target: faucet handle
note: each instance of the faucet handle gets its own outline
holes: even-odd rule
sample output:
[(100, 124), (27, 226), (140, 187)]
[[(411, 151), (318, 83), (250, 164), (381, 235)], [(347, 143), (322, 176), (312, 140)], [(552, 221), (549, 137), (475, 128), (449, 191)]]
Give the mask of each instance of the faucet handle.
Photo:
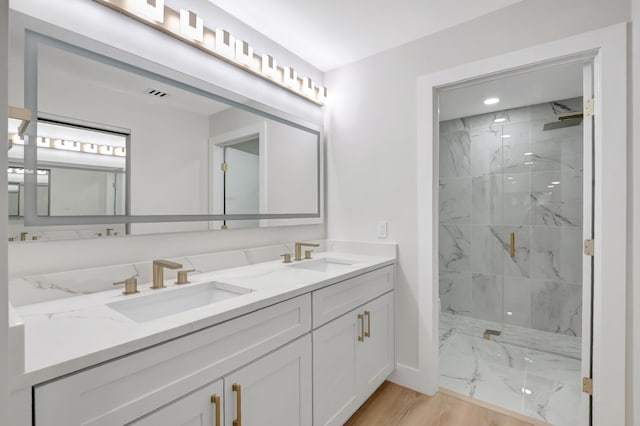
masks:
[(196, 271), (194, 270), (196, 269), (192, 269), (188, 270), (181, 270), (177, 272), (177, 281), (174, 283), (177, 285), (181, 285), (190, 283), (190, 281), (188, 281), (188, 273)]
[(139, 293), (137, 289), (137, 279), (136, 277), (132, 277), (120, 282), (114, 282), (113, 285), (119, 285), (123, 284), (125, 285), (125, 289), (123, 292), (124, 295), (127, 295)]
[(283, 261), (283, 263), (292, 263), (291, 257), (291, 253), (287, 253), (279, 255), (284, 258)]
[(314, 250), (305, 250), (304, 260), (305, 259), (312, 259), (311, 254)]

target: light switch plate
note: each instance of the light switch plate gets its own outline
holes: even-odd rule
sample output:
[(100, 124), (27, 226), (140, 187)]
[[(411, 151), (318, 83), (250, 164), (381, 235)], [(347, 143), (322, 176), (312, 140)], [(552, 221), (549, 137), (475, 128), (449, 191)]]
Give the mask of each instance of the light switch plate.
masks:
[(381, 239), (383, 239), (387, 238), (387, 222), (385, 221), (379, 221), (377, 224), (377, 237)]

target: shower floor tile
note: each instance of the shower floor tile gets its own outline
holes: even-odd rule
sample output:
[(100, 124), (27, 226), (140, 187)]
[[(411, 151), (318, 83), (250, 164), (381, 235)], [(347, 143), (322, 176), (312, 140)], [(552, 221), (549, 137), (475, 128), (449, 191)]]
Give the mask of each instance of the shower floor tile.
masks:
[(559, 426), (575, 426), (579, 424), (579, 407), (581, 395), (581, 379), (580, 360), (560, 355), (538, 351), (507, 343), (494, 341), (459, 333), (454, 331), (448, 334), (440, 345), (440, 386), (447, 389)]

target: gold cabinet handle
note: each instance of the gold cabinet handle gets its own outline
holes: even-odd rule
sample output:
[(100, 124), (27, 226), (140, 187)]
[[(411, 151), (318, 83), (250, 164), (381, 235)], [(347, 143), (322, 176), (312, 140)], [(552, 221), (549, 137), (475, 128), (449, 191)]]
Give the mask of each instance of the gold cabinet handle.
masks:
[(232, 422), (233, 426), (242, 426), (242, 421), (241, 416), (242, 412), (241, 407), (241, 385), (240, 385), (236, 383), (232, 385), (232, 391), (237, 393), (236, 394), (236, 418), (237, 419)]
[(211, 404), (215, 405), (215, 426), (221, 426), (221, 416), (220, 397), (215, 394), (211, 396)]
[(361, 332), (359, 336), (358, 337), (358, 341), (362, 342), (364, 339), (365, 332), (364, 331), (364, 315), (360, 314), (358, 314), (357, 317), (360, 322), (361, 328)]
[(512, 258), (515, 257), (515, 232), (511, 232), (510, 235), (510, 255)]
[(370, 311), (365, 311), (363, 315), (367, 317), (367, 330), (368, 331), (364, 332), (364, 337), (371, 337), (371, 318)]

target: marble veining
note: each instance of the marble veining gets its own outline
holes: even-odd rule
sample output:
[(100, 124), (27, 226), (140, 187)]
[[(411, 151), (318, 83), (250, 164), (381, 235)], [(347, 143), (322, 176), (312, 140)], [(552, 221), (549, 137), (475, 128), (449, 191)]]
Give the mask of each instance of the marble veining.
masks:
[(471, 141), (469, 131), (464, 125), (462, 120), (454, 120), (453, 127), (456, 129), (449, 129), (446, 125), (441, 127), (441, 140), (439, 152), (439, 173), (440, 177), (453, 177), (470, 176), (471, 172), (470, 154), (471, 150)]
[[(582, 125), (545, 131), (544, 124), (558, 121), (562, 115), (573, 114), (582, 111), (582, 98), (574, 98), (463, 118), (440, 123), (441, 166), (440, 179), (439, 268), (442, 311), (570, 336), (580, 334), (582, 267), (583, 163)], [(511, 256), (511, 233), (515, 234), (515, 254)], [(465, 135), (463, 149), (459, 143), (461, 132)], [(464, 167), (453, 168), (454, 162), (463, 163)], [(502, 123), (494, 123), (495, 118), (505, 118)]]
[[(581, 362), (576, 359), (497, 341), (484, 339), (448, 330), (446, 334), (441, 334), (440, 357), (440, 386), (523, 414), (559, 426), (574, 426), (582, 414), (581, 401)], [(444, 345), (442, 339), (448, 341)]]
[[(338, 269), (325, 272), (292, 267), (277, 260), (227, 268), (193, 275), (191, 287), (216, 281), (252, 290), (242, 295), (144, 322), (137, 322), (109, 307), (110, 303), (143, 298), (156, 293), (145, 282), (139, 285), (140, 294), (125, 296), (109, 282), (109, 290), (37, 303), (26, 304), (15, 309), (16, 314), (24, 323), (24, 370), (12, 378), (14, 387), (27, 387), (140, 350), (231, 319), (310, 292), (346, 279), (393, 264), (397, 249), (395, 244), (383, 244), (369, 243), (366, 252), (379, 255), (360, 254), (356, 250), (365, 243), (336, 242), (330, 245), (345, 251), (319, 252), (314, 257), (326, 257), (351, 260), (350, 264)], [(258, 249), (255, 259), (282, 251), (282, 246)], [(135, 272), (134, 264), (114, 266), (115, 274)], [(96, 269), (69, 272), (69, 277), (76, 275), (88, 279), (96, 273)], [(170, 294), (185, 288), (173, 285), (166, 279), (167, 288), (157, 291)], [(211, 267), (219, 266), (227, 261), (234, 263), (243, 258), (231, 254), (225, 261), (213, 262)], [(201, 257), (195, 263), (203, 264), (205, 259)], [(327, 243), (322, 241), (323, 249)], [(51, 279), (60, 279), (60, 275)]]

